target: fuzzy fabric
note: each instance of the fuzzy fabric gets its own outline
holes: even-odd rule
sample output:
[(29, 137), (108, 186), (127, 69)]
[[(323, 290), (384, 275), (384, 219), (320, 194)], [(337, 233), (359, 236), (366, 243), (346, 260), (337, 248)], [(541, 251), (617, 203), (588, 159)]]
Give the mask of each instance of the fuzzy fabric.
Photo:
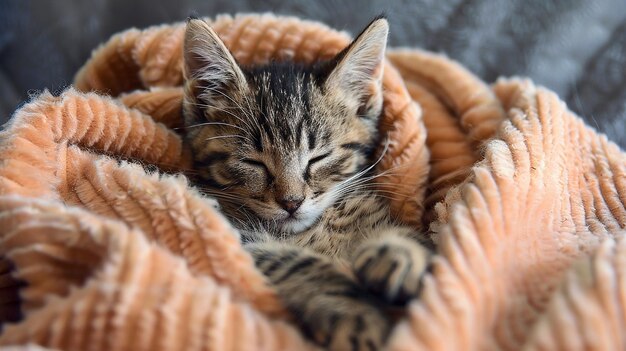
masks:
[[(76, 76), (75, 87), (55, 97), (45, 92), (16, 112), (0, 139), (0, 271), (0, 318), (7, 322), (0, 337), (0, 346), (36, 344), (51, 349), (179, 350), (184, 349), (237, 350), (314, 349), (291, 323), (274, 294), (239, 243), (237, 233), (216, 209), (214, 201), (202, 197), (177, 173), (190, 169), (189, 153), (175, 129), (180, 126), (182, 23), (122, 32), (100, 48)], [(439, 246), (432, 273), (425, 277), (422, 297), (407, 306), (407, 316), (392, 330), (388, 350), (576, 349), (622, 349), (626, 347), (626, 213), (626, 155), (570, 112), (556, 95), (523, 79), (500, 80), (490, 87), (447, 58), (418, 50), (391, 50), (385, 69), (384, 115), (380, 127), (391, 143), (379, 169), (398, 192), (391, 200), (393, 213), (417, 228), (426, 228)], [(239, 61), (245, 64), (285, 58), (307, 63), (330, 57), (348, 44), (349, 37), (317, 23), (269, 15), (219, 16), (212, 24)]]

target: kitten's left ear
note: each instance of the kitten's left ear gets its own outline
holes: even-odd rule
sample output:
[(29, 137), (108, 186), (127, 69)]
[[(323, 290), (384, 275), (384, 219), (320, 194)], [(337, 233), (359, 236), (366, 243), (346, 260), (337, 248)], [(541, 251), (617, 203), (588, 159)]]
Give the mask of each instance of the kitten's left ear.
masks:
[(384, 18), (378, 18), (371, 22), (368, 26), (348, 47), (338, 54), (335, 60), (337, 61), (336, 65), (330, 73), (325, 83), (327, 87), (339, 88), (367, 104), (371, 98), (380, 99), (384, 58), (389, 28), (388, 21)]

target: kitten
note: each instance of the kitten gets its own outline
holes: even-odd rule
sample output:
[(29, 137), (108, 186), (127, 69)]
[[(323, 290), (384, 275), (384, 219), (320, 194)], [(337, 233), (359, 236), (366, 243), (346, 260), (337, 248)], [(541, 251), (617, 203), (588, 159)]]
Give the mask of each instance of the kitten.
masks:
[[(240, 230), (245, 247), (252, 255), (258, 268), (266, 275), (303, 329), (316, 342), (333, 350), (376, 350), (382, 346), (390, 328), (390, 320), (383, 310), (385, 306), (403, 304), (418, 293), (421, 276), (429, 260), (429, 251), (418, 243), (419, 236), (413, 230), (394, 221), (383, 194), (374, 189), (375, 148), (379, 141), (377, 129), (382, 109), (382, 84), (383, 62), (388, 30), (387, 19), (377, 18), (344, 50), (330, 61), (308, 66), (285, 62), (253, 67), (241, 67), (214, 31), (203, 20), (191, 19), (187, 25), (184, 46), (185, 96), (183, 105), (187, 140), (193, 152), (196, 170), (202, 179), (198, 185), (208, 194), (217, 198), (223, 211)], [(348, 262), (356, 280), (343, 268), (341, 262)]]

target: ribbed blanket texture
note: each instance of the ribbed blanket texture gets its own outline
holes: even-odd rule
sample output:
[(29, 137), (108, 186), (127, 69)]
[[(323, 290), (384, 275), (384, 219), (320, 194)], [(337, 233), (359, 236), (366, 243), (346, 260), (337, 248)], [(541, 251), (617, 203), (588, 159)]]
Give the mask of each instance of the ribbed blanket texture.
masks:
[[(4, 350), (316, 350), (295, 327), (274, 292), (241, 247), (237, 233), (217, 209), (215, 201), (201, 196), (181, 174), (191, 171), (190, 153), (181, 138), (182, 60), (183, 23), (122, 32), (97, 49), (75, 78), (75, 86), (56, 96), (45, 91), (17, 111), (0, 135), (0, 320), (6, 321), (0, 337)], [(522, 78), (502, 79), (490, 86), (444, 56), (412, 49), (393, 49), (388, 52), (384, 78), (384, 112), (380, 127), (390, 146), (377, 170), (385, 173), (383, 182), (393, 185), (392, 214), (430, 235), (438, 245), (433, 270), (424, 279), (422, 296), (408, 305), (406, 317), (394, 328), (387, 346), (388, 350), (625, 350), (626, 344), (626, 154), (575, 116), (555, 94)], [(288, 59), (308, 63), (332, 57), (349, 43), (350, 37), (318, 23), (287, 17), (250, 14), (209, 20), (240, 63), (249, 64)]]

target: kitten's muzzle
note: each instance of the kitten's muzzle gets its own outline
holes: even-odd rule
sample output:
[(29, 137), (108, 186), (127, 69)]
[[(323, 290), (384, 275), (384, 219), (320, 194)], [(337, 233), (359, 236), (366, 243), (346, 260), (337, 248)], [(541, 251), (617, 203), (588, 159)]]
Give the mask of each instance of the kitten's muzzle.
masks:
[(287, 199), (282, 199), (278, 201), (277, 201), (283, 209), (289, 213), (291, 215), (292, 215), (299, 209), (302, 204), (304, 200), (304, 198), (291, 198)]

